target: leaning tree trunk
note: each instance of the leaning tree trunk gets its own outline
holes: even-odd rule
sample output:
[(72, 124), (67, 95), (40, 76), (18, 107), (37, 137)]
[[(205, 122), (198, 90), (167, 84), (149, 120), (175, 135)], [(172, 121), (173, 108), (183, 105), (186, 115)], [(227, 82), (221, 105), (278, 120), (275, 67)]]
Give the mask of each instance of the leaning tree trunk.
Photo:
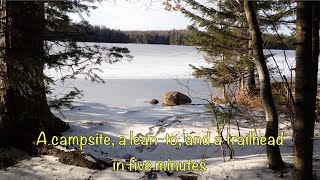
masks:
[[(313, 86), (316, 80), (316, 70), (312, 67), (313, 63), (312, 52), (312, 10), (314, 10), (310, 1), (298, 1), (297, 5), (296, 44), (296, 69), (295, 106), (294, 137), (294, 160), (295, 174), (294, 179), (300, 180), (305, 179), (313, 179), (312, 171), (313, 139), (313, 129), (315, 114), (315, 100), (316, 92)], [(319, 31), (318, 27), (315, 31)]]
[[(253, 5), (254, 1), (244, 0), (244, 8), (246, 16), (250, 30), (252, 41), (253, 58), (257, 68), (259, 77), (260, 93), (266, 116), (267, 125), (266, 126), (266, 135), (267, 139), (272, 136), (277, 138), (278, 134), (278, 118), (276, 108), (273, 99), (271, 87), (269, 74), (265, 58), (263, 53), (261, 32), (260, 31), (259, 26)], [(269, 168), (274, 169), (279, 169), (283, 167), (285, 163), (283, 163), (278, 145), (272, 146), (266, 145)]]
[(44, 3), (40, 1), (8, 1), (2, 0), (1, 21), (1, 31), (3, 34), (0, 38), (1, 52), (0, 57), (1, 71), (0, 122), (0, 145), (5, 145), (9, 144), (21, 146), (31, 145), (32, 142), (37, 140), (38, 133), (44, 131), (50, 136), (68, 129), (68, 125), (53, 115), (50, 110), (47, 103), (45, 92), (44, 76), (43, 72), (44, 66), (44, 27), (45, 23), (44, 18)]

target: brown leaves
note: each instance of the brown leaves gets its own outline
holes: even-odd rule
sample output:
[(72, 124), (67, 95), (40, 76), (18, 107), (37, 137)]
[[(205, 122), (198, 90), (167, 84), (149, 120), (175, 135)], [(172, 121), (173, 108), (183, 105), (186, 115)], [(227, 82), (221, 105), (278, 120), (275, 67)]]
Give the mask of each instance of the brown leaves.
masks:
[(165, 8), (166, 11), (180, 11), (182, 8), (181, 0), (164, 0), (163, 4)]

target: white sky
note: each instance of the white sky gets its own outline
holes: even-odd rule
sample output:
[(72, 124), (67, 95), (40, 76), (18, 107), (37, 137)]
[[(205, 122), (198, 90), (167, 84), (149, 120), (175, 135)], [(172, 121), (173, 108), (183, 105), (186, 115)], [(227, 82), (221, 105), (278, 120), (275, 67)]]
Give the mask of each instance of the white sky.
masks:
[[(185, 17), (181, 12), (167, 12), (162, 4), (164, 2), (161, 0), (116, 0), (112, 1), (104, 1), (95, 5), (99, 7), (96, 9), (91, 11), (90, 17), (84, 17), (93, 25), (104, 25), (109, 28), (115, 29), (126, 30), (159, 30), (182, 29), (186, 29), (187, 25), (191, 24), (190, 20)], [(80, 19), (77, 15), (70, 16), (76, 21)]]
[[(129, 30), (163, 30), (182, 29), (186, 29), (188, 25), (192, 24), (192, 21), (184, 16), (181, 12), (177, 12), (173, 11), (169, 12), (165, 10), (163, 4), (163, 0), (102, 0), (102, 3), (94, 3), (98, 8), (94, 10), (91, 10), (90, 17), (84, 16), (92, 25), (103, 25), (107, 27), (112, 29)], [(79, 21), (80, 19), (78, 15), (70, 15), (74, 21)], [(281, 33), (290, 34), (289, 30), (285, 28), (281, 29)], [(204, 5), (207, 2), (204, 0)]]

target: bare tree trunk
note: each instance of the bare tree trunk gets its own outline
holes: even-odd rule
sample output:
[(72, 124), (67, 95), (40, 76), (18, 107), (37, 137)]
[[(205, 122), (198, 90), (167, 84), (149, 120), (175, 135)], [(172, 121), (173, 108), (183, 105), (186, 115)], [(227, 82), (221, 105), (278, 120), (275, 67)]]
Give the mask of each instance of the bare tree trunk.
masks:
[[(315, 113), (316, 94), (318, 61), (319, 50), (318, 39), (319, 24), (311, 24), (314, 23), (319, 23), (317, 15), (318, 11), (318, 3), (309, 1), (298, 1), (297, 4), (296, 45), (296, 69), (295, 106), (294, 136), (294, 158), (295, 174), (294, 179), (298, 180), (307, 179), (313, 179), (312, 170), (313, 140)], [(314, 31), (311, 30), (315, 27)]]
[(49, 136), (68, 129), (68, 125), (53, 115), (50, 110), (47, 103), (45, 92), (44, 76), (43, 72), (44, 66), (44, 41), (43, 37), (44, 33), (44, 6), (43, 2), (27, 1), (3, 1), (2, 2), (4, 6), (1, 12), (1, 18), (6, 17), (2, 21), (1, 31), (5, 34), (0, 41), (2, 46), (0, 59), (1, 69), (1, 87), (0, 110), (0, 145), (11, 144), (21, 146), (31, 145), (32, 141), (34, 141), (41, 131), (45, 131)]
[[(253, 5), (254, 1), (244, 0), (244, 8), (246, 16), (250, 30), (252, 41), (253, 56), (258, 72), (259, 77), (260, 93), (266, 116), (267, 125), (266, 126), (266, 132), (265, 136), (268, 138), (272, 136), (277, 138), (278, 134), (278, 118), (276, 108), (273, 99), (271, 87), (269, 74), (262, 47), (262, 39), (260, 30), (259, 26)], [(268, 160), (269, 168), (274, 169), (278, 169), (283, 168), (284, 164), (282, 160), (279, 148), (280, 147), (276, 145), (274, 146), (266, 145)]]

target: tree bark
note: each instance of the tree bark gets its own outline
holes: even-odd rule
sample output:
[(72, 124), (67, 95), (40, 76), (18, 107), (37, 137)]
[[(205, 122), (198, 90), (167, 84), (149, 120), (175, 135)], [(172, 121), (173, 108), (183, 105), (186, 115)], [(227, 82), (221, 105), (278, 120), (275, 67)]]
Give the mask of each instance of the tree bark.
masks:
[(251, 94), (256, 90), (255, 75), (254, 65), (251, 65), (250, 63), (249, 68), (249, 75), (248, 73), (249, 77), (248, 75), (247, 85), (248, 93)]
[[(256, 65), (259, 77), (260, 93), (266, 116), (266, 122), (267, 120), (266, 129), (266, 135), (267, 139), (272, 136), (277, 138), (278, 134), (278, 118), (276, 109), (273, 98), (272, 93), (269, 74), (265, 58), (263, 53), (261, 32), (259, 26), (253, 5), (254, 1), (244, 0), (244, 6), (245, 12), (249, 27), (251, 35), (252, 42), (253, 58)], [(281, 157), (280, 151), (278, 145), (273, 146), (267, 145), (266, 147), (269, 166), (270, 169), (275, 169), (275, 170), (283, 168), (284, 164)]]
[[(312, 8), (312, 54), (313, 80), (313, 94), (315, 94), (315, 96), (312, 96), (313, 100), (312, 106), (313, 105), (314, 106), (313, 109), (316, 110), (316, 103), (317, 97), (316, 99), (317, 94), (318, 82), (318, 74), (319, 54), (319, 28), (320, 8), (320, 2), (316, 1), (313, 1)], [(314, 120), (312, 123), (312, 131), (310, 132), (313, 138), (314, 134), (314, 124), (317, 118), (315, 112), (314, 115)]]
[(44, 30), (45, 26), (44, 15), (44, 6), (43, 2), (27, 1), (8, 1), (2, 0), (3, 8), (1, 11), (1, 30), (5, 35), (0, 37), (1, 49), (0, 63), (1, 65), (1, 86), (0, 109), (0, 145), (15, 145), (24, 147), (32, 144), (41, 131), (45, 131), (50, 136), (58, 134), (60, 131), (64, 131), (69, 128), (67, 124), (54, 116), (51, 112), (47, 103), (45, 92), (44, 76), (43, 72), (45, 60), (44, 57)]
[(248, 76), (249, 74), (247, 81), (247, 90), (249, 95), (253, 93), (256, 89), (255, 76), (255, 67), (254, 62), (251, 61), (253, 57), (252, 46), (251, 40), (249, 40), (248, 46), (249, 50), (248, 53), (248, 57), (250, 60), (250, 62), (248, 66), (249, 73)]
[(296, 69), (295, 106), (294, 136), (294, 160), (295, 174), (294, 179), (298, 180), (307, 179), (313, 179), (312, 170), (313, 140), (316, 100), (316, 93), (319, 49), (318, 40), (319, 34), (319, 29), (318, 13), (318, 2), (304, 1), (297, 1), (297, 8), (296, 41)]

